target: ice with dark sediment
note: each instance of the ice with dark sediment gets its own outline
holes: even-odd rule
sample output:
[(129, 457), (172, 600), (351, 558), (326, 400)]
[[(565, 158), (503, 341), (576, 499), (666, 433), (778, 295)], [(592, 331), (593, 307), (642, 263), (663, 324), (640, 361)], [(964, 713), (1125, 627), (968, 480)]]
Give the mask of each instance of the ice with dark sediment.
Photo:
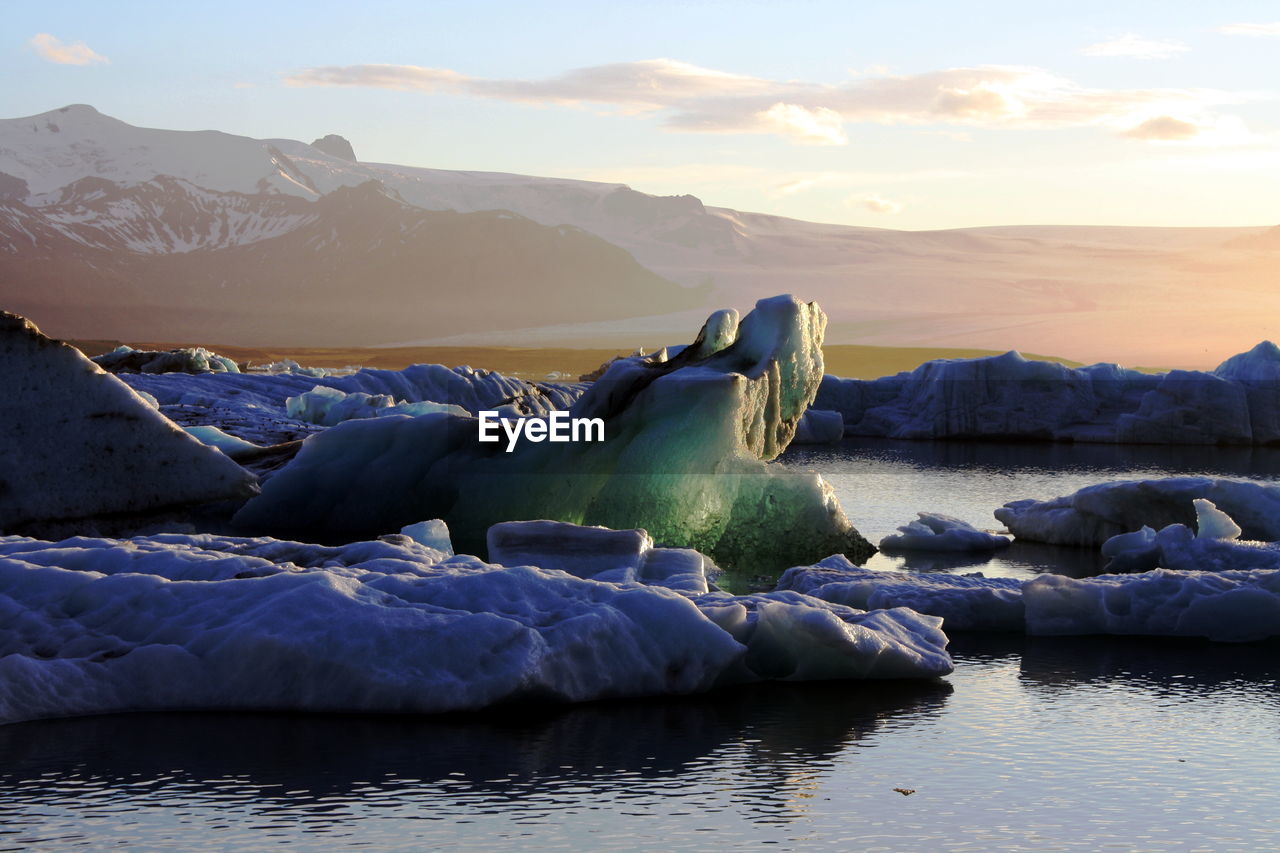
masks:
[(47, 533), (73, 529), (92, 529), (217, 501), (241, 500), (257, 492), (256, 479), (225, 456), (182, 431), (116, 377), (106, 373), (74, 348), (48, 338), (21, 316), (0, 312), (0, 533)]

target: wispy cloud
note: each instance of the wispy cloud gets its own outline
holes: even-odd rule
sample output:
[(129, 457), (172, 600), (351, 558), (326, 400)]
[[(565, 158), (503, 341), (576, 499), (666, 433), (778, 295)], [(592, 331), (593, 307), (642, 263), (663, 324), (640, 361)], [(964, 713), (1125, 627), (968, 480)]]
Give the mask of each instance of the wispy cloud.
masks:
[(1268, 23), (1240, 23), (1225, 25), (1218, 28), (1217, 32), (1229, 35), (1238, 35), (1258, 37), (1280, 37), (1280, 22), (1272, 22)]
[(525, 103), (570, 105), (599, 104), (626, 115), (661, 115), (664, 128), (687, 132), (772, 134), (806, 144), (846, 144), (846, 125), (862, 123), (1024, 128), (1099, 126), (1124, 129), (1153, 116), (1203, 112), (1211, 105), (1243, 102), (1247, 97), (1209, 89), (1102, 89), (1085, 87), (1041, 69), (1017, 66), (988, 66), (957, 68), (907, 75), (860, 76), (838, 84), (773, 80), (707, 69), (667, 58), (580, 68), (541, 80), (513, 80), (472, 77), (453, 70), (399, 65), (326, 66), (306, 69), (285, 78), (290, 86), (370, 87), (444, 93)]
[(1148, 118), (1122, 131), (1122, 135), (1129, 138), (1150, 142), (1169, 143), (1187, 143), (1200, 146), (1221, 147), (1245, 145), (1258, 140), (1241, 120), (1235, 117), (1214, 115), (1184, 116), (1159, 115)]
[(38, 33), (28, 41), (45, 60), (59, 64), (83, 66), (94, 63), (109, 63), (108, 59), (88, 47), (84, 42), (65, 43), (49, 33)]
[(1083, 55), (1097, 57), (1121, 57), (1143, 59), (1166, 59), (1189, 50), (1188, 46), (1181, 42), (1172, 40), (1154, 40), (1131, 34), (1127, 34), (1119, 37), (1087, 46), (1080, 51)]
[(849, 197), (846, 201), (851, 205), (856, 206), (873, 213), (888, 215), (898, 214), (906, 208), (902, 203), (885, 198), (878, 194), (870, 193), (868, 194), (860, 194)]

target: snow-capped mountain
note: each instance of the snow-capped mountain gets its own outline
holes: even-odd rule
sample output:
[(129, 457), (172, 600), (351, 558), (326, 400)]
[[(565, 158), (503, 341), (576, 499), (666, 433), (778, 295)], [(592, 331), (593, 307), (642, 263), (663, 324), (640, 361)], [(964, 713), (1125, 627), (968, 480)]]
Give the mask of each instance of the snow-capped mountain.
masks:
[(707, 307), (748, 306), (759, 297), (786, 291), (820, 301), (830, 316), (829, 342), (1012, 348), (1134, 363), (1185, 364), (1190, 350), (1210, 364), (1260, 338), (1279, 335), (1280, 291), (1273, 280), (1280, 247), (1266, 228), (1007, 227), (918, 232), (819, 224), (707, 206), (693, 196), (653, 197), (620, 184), (486, 172), (454, 171), (358, 162), (340, 137), (300, 141), (138, 128), (79, 104), (28, 118), (0, 120), (0, 306), (27, 311), (55, 334), (190, 339), (196, 341), (328, 345), (395, 342), (649, 344), (684, 335)]

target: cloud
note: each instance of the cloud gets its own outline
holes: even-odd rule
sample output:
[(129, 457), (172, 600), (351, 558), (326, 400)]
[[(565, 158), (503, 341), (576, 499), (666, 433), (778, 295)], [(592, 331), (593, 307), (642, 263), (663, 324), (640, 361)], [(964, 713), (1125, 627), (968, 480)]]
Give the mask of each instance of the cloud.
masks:
[(59, 64), (84, 66), (93, 63), (109, 63), (108, 59), (92, 50), (83, 42), (67, 44), (49, 33), (39, 33), (28, 41), (44, 59)]
[(1014, 66), (961, 67), (908, 75), (857, 76), (838, 84), (768, 79), (717, 71), (666, 58), (586, 67), (539, 80), (515, 80), (472, 77), (453, 70), (399, 65), (326, 66), (306, 69), (285, 78), (289, 86), (372, 87), (497, 99), (509, 102), (574, 106), (603, 105), (621, 114), (659, 117), (665, 129), (687, 132), (773, 134), (801, 144), (841, 145), (849, 141), (844, 126), (855, 123), (1024, 128), (1100, 126), (1124, 129), (1154, 115), (1202, 112), (1210, 105), (1243, 102), (1246, 96), (1206, 89), (1102, 89), (1085, 87), (1037, 68)]
[(1123, 135), (1137, 139), (1149, 141), (1182, 141), (1195, 138), (1201, 133), (1201, 127), (1193, 122), (1183, 120), (1168, 116), (1158, 116), (1146, 120), (1125, 131)]
[(877, 194), (861, 194), (848, 197), (847, 202), (852, 205), (858, 206), (872, 213), (890, 215), (898, 214), (904, 210), (904, 205), (896, 201), (887, 199)]
[(770, 129), (779, 134), (801, 143), (827, 145), (847, 145), (848, 139), (843, 128), (840, 114), (828, 108), (810, 109), (800, 105), (778, 102), (768, 109), (757, 113), (755, 117), (760, 123), (762, 129)]
[(1269, 23), (1239, 23), (1227, 25), (1217, 28), (1217, 32), (1229, 35), (1238, 35), (1258, 37), (1280, 37), (1280, 22), (1273, 22)]
[(1122, 57), (1144, 59), (1166, 59), (1188, 50), (1188, 46), (1181, 42), (1172, 40), (1152, 40), (1132, 34), (1128, 34), (1110, 40), (1090, 45), (1080, 50), (1083, 55), (1097, 57)]
[(1240, 119), (1234, 117), (1210, 115), (1176, 117), (1169, 115), (1152, 116), (1122, 131), (1122, 136), (1147, 142), (1166, 143), (1190, 143), (1201, 146), (1223, 147), (1244, 145), (1256, 141), (1255, 137)]

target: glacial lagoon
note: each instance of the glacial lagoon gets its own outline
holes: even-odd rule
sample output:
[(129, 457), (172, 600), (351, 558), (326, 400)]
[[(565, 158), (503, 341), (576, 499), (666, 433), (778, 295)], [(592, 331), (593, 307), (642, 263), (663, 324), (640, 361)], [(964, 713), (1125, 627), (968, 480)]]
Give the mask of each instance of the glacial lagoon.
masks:
[[(1114, 637), (1062, 638), (957, 634), (951, 640), (956, 672), (935, 683), (853, 682), (799, 685), (767, 684), (693, 697), (531, 708), (442, 718), (276, 714), (137, 714), (32, 722), (0, 727), (0, 850), (331, 849), (691, 849), (844, 845), (863, 850), (1260, 850), (1280, 846), (1274, 807), (1276, 767), (1280, 760), (1280, 645)], [(831, 482), (854, 524), (874, 542), (925, 509), (954, 515), (981, 527), (999, 527), (990, 512), (1006, 500), (1053, 497), (1104, 480), (1195, 474), (1280, 481), (1280, 450), (854, 440), (829, 448), (793, 448), (781, 464), (819, 471)], [(988, 562), (875, 556), (877, 567), (1027, 577), (1048, 571), (1084, 576), (1101, 568), (1092, 550), (1017, 543)]]

